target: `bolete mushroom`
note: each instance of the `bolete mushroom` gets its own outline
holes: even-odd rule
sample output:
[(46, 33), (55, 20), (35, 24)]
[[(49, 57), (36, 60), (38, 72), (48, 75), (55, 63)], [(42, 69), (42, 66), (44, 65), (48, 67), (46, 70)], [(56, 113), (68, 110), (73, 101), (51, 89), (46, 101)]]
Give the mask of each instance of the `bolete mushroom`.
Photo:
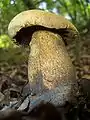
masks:
[(16, 15), (10, 23), (8, 28), (8, 32), (11, 37), (15, 39), (16, 39), (17, 43), (22, 44), (29, 44), (30, 48), (31, 48), (29, 56), (28, 65), (28, 76), (30, 84), (30, 87), (32, 91), (32, 93), (37, 94), (42, 94), (47, 91), (54, 90), (57, 88), (58, 88), (57, 92), (54, 91), (56, 95), (54, 97), (50, 96), (53, 103), (57, 103), (58, 102), (60, 103), (70, 99), (71, 91), (72, 86), (75, 84), (76, 80), (75, 70), (73, 66), (69, 56), (65, 47), (64, 41), (71, 39), (73, 40), (77, 38), (78, 36), (78, 32), (77, 30), (72, 23), (71, 24), (68, 20), (61, 16), (57, 15), (53, 13), (47, 12), (40, 10), (29, 10), (27, 11), (21, 12), (20, 14)]

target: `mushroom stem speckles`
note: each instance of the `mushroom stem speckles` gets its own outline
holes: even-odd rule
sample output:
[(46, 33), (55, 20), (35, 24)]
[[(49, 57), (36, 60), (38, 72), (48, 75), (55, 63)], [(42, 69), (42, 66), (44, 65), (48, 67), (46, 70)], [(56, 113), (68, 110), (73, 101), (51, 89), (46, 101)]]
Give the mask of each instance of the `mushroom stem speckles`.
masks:
[(71, 61), (69, 57), (64, 44), (60, 35), (53, 33), (52, 32), (43, 30), (44, 31), (37, 31), (32, 35), (32, 39), (30, 43), (31, 51), (29, 56), (28, 69), (28, 73), (29, 81), (31, 86), (32, 92), (36, 93), (41, 93), (48, 89), (49, 90), (53, 89), (61, 84), (65, 83), (64, 82), (70, 87), (70, 85), (75, 79), (75, 74), (73, 66)]

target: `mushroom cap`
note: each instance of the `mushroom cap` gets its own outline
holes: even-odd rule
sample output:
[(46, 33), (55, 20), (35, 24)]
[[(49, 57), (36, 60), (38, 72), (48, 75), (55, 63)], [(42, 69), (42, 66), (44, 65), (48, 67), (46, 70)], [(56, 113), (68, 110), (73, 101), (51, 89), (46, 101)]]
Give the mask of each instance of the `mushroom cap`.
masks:
[[(73, 39), (77, 38), (78, 34), (78, 32), (74, 25), (62, 16), (54, 14), (55, 13), (45, 12), (47, 11), (38, 10), (34, 9), (36, 10), (28, 10), (20, 13), (13, 18), (10, 23), (8, 27), (8, 34), (12, 37), (10, 38), (14, 38), (19, 32), (21, 30), (24, 28), (28, 28), (29, 26), (29, 28), (33, 26), (35, 27), (36, 26), (41, 26), (39, 27), (41, 31), (42, 28), (45, 29), (55, 32), (59, 34), (66, 39), (75, 38)], [(32, 29), (29, 29), (29, 33), (30, 31)], [(36, 30), (38, 29), (34, 29), (34, 31)], [(63, 31), (64, 29), (64, 33)]]

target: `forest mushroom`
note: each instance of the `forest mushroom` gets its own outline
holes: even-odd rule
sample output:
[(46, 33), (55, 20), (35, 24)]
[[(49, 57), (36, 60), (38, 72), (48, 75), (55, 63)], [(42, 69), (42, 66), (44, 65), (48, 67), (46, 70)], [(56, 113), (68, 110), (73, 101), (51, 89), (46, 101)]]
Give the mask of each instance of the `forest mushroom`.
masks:
[(28, 63), (28, 76), (30, 84), (30, 87), (32, 91), (32, 93), (38, 94), (42, 94), (47, 91), (54, 90), (57, 88), (59, 90), (54, 91), (55, 93), (55, 97), (51, 95), (51, 100), (53, 103), (57, 103), (57, 102), (61, 103), (65, 101), (65, 100), (69, 100), (71, 95), (71, 89), (74, 84), (75, 84), (76, 80), (75, 76), (75, 71), (73, 66), (66, 49), (65, 46), (64, 41), (71, 39), (73, 40), (77, 38), (78, 38), (78, 32), (76, 28), (75, 28), (73, 24), (63, 17), (58, 15), (56, 15), (53, 13), (47, 12), (40, 10), (30, 10), (22, 12), (20, 14), (16, 15), (10, 23), (8, 28), (8, 32), (10, 36), (14, 39), (16, 39), (16, 42), (20, 44), (29, 44), (30, 48), (30, 51)]

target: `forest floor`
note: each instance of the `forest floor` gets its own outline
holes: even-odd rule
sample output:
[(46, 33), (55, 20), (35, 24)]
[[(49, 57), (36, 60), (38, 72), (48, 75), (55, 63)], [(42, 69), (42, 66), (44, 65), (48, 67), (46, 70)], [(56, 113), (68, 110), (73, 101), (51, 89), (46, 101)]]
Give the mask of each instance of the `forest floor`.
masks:
[[(13, 62), (11, 63), (6, 60), (6, 61), (1, 60), (0, 63), (0, 109), (2, 109), (4, 105), (8, 105), (11, 101), (17, 101), (21, 99), (24, 94), (23, 95), (23, 90), (24, 88), (24, 93), (28, 91), (29, 93), (28, 78), (28, 70), (27, 65), (28, 67), (27, 59), (28, 57), (25, 58), (25, 60), (21, 61), (22, 58), (23, 60), (23, 57), (21, 57), (20, 60), (20, 62), (16, 63), (14, 61), (15, 58), (12, 59), (10, 58)], [(72, 61), (76, 68), (77, 79), (82, 81), (81, 83), (83, 84), (85, 89), (83, 90), (87, 93), (88, 90), (88, 97), (90, 97), (90, 90), (88, 89), (90, 85), (90, 53), (88, 45), (88, 42), (87, 44), (84, 42), (82, 47), (80, 60), (79, 60), (78, 64), (77, 62), (72, 60)], [(75, 118), (75, 119), (73, 118), (77, 116), (80, 115), (82, 119), (79, 120), (89, 120), (90, 118), (90, 105), (89, 101), (86, 96), (86, 98), (85, 101), (83, 103), (79, 103), (76, 105), (71, 107), (69, 112), (71, 116), (72, 114), (73, 120), (78, 120)], [(19, 54), (21, 53), (19, 50)], [(24, 56), (26, 54), (22, 55)], [(7, 55), (7, 50), (6, 53)], [(73, 60), (72, 56), (71, 57)], [(17, 55), (16, 56), (17, 58)], [(78, 113), (79, 112), (81, 113)]]

